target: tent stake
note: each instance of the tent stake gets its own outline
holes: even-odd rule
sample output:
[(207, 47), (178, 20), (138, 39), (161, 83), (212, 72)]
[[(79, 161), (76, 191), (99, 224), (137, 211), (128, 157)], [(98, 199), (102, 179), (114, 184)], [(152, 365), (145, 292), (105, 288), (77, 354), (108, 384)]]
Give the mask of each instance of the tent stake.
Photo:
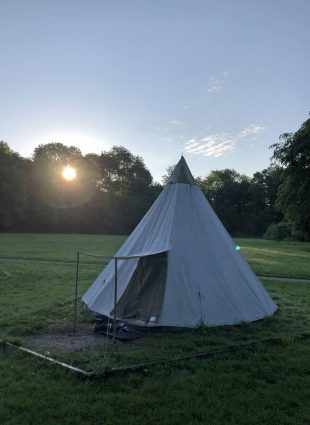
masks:
[(113, 343), (117, 342), (116, 341), (116, 319), (117, 311), (116, 313), (117, 295), (117, 258), (114, 259), (115, 270), (114, 289), (114, 309), (113, 328)]
[(77, 305), (78, 287), (79, 267), (79, 263), (80, 253), (78, 252), (77, 251), (76, 269), (76, 273), (75, 288), (75, 292), (74, 309), (74, 332), (76, 332), (77, 316)]

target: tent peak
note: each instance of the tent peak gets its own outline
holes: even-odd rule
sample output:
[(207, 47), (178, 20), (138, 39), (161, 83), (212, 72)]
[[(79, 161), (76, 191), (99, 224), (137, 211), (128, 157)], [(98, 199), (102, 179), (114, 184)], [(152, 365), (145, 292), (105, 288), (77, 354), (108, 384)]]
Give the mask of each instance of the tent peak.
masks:
[(195, 180), (188, 166), (182, 152), (182, 155), (179, 161), (173, 171), (168, 181), (168, 184), (182, 183), (189, 184), (193, 185), (196, 184)]

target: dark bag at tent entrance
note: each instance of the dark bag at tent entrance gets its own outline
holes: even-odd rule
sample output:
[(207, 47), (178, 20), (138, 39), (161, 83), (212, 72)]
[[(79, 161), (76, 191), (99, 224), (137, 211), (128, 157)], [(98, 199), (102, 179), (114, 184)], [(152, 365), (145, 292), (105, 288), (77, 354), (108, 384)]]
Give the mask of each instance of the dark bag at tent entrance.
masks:
[[(132, 325), (121, 321), (117, 321), (115, 337), (122, 341), (129, 341), (144, 337), (146, 335), (150, 332), (150, 328), (139, 326)], [(112, 338), (113, 336), (113, 322), (106, 320), (109, 318), (98, 318), (95, 327), (94, 332), (98, 334)]]

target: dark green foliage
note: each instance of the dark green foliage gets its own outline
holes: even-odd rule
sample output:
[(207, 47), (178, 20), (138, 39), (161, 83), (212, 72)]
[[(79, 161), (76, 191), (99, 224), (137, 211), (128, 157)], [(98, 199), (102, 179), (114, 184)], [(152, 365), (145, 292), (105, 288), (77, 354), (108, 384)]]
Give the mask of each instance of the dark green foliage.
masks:
[(285, 219), (290, 227), (293, 234), (301, 240), (310, 240), (310, 119), (304, 122), (299, 130), (294, 133), (285, 133), (280, 136), (280, 142), (273, 145), (274, 151), (273, 158), (280, 162), (285, 167), (284, 172), (284, 180), (279, 189), (277, 200), (277, 206), (283, 212)]
[[(63, 233), (87, 233), (126, 234), (130, 233), (150, 207), (162, 190), (162, 186), (153, 180), (141, 157), (133, 155), (130, 151), (121, 146), (115, 146), (100, 155), (94, 154), (83, 155), (78, 148), (57, 143), (38, 145), (31, 160), (24, 159), (10, 149), (6, 143), (0, 142), (0, 231), (17, 231)], [(297, 133), (281, 135), (281, 143), (274, 145), (274, 156), (285, 168), (273, 164), (250, 178), (231, 169), (214, 170), (205, 178), (197, 178), (197, 182), (226, 228), (234, 236), (262, 236), (270, 224), (283, 222), (283, 218), (290, 228), (293, 236), (301, 240), (310, 238), (310, 230), (309, 119)], [(77, 169), (77, 178), (69, 182), (64, 181), (61, 175), (63, 168), (68, 165)], [(173, 168), (169, 167), (162, 181), (167, 182)]]
[(152, 175), (146, 167), (141, 157), (132, 155), (126, 148), (122, 147), (114, 146), (110, 151), (102, 153), (97, 159), (97, 165), (99, 169), (99, 174), (97, 180), (97, 185), (98, 189), (96, 195), (98, 201), (95, 206), (102, 208), (102, 214), (107, 221), (102, 232), (123, 234), (130, 233), (139, 221), (147, 211), (158, 195), (162, 188), (161, 186), (153, 183)]
[(271, 240), (281, 241), (281, 240), (289, 238), (292, 236), (289, 226), (285, 223), (282, 222), (277, 224), (275, 223), (270, 224), (267, 229), (263, 236), (264, 239)]
[(171, 175), (176, 165), (175, 163), (174, 165), (172, 165), (168, 166), (166, 170), (166, 174), (162, 177), (162, 181), (163, 185), (166, 185), (168, 182), (169, 178)]
[[(130, 233), (155, 200), (163, 187), (152, 182), (152, 177), (141, 158), (132, 154), (126, 148), (114, 146), (111, 150), (100, 155), (90, 154), (83, 156), (80, 150), (73, 146), (66, 146), (60, 143), (51, 143), (37, 146), (31, 160), (26, 160), (11, 150), (6, 143), (0, 142), (0, 231), (21, 231), (63, 233), (90, 233), (121, 234)], [(63, 169), (68, 165), (76, 169), (77, 177), (71, 181), (65, 181), (62, 176)]]
[(205, 179), (197, 179), (198, 183), (205, 194), (210, 203), (228, 231), (232, 234), (242, 236), (246, 235), (261, 236), (269, 224), (281, 218), (282, 214), (276, 211), (275, 206), (275, 202), (278, 188), (282, 180), (282, 171), (280, 167), (271, 166), (261, 172), (255, 173), (252, 179), (244, 175), (239, 174), (235, 170), (229, 169), (212, 171)]
[(116, 194), (120, 194), (131, 192), (137, 192), (152, 184), (152, 176), (148, 169), (146, 169), (142, 157), (132, 155), (129, 150), (121, 146), (113, 146), (111, 150), (107, 152), (103, 152), (98, 159), (98, 163), (101, 173), (101, 179), (98, 183), (102, 189), (102, 190), (112, 192)]
[(19, 156), (16, 152), (12, 151), (6, 143), (0, 140), (0, 231), (4, 231), (21, 230), (25, 224), (26, 219), (25, 212), (27, 205), (28, 186), (27, 173), (29, 165), (29, 161)]
[(226, 169), (213, 171), (204, 179), (199, 182), (202, 189), (209, 201), (228, 231), (228, 232), (241, 235), (247, 233), (247, 229), (245, 229), (245, 222), (248, 209), (250, 180), (247, 176), (238, 174), (235, 170)]
[(277, 210), (275, 205), (278, 189), (283, 180), (283, 168), (274, 165), (272, 165), (260, 172), (256, 172), (251, 180), (250, 191), (249, 195), (250, 199), (249, 206), (250, 211), (249, 224), (251, 229), (250, 233), (257, 236), (261, 236), (264, 232), (269, 224), (273, 222), (277, 223), (282, 220), (283, 214)]
[[(41, 145), (35, 149), (30, 172), (31, 190), (29, 194), (30, 201), (28, 206), (32, 216), (35, 218), (35, 222), (32, 221), (30, 230), (42, 232), (47, 229), (52, 232), (70, 232), (77, 231), (83, 223), (83, 215), (80, 214), (82, 209), (93, 197), (95, 190), (96, 179), (95, 168), (90, 166), (87, 160), (83, 156), (80, 150), (73, 146), (65, 146), (60, 143), (49, 143), (51, 144)], [(77, 172), (77, 178), (68, 182), (63, 179), (62, 172), (67, 165), (74, 167)]]

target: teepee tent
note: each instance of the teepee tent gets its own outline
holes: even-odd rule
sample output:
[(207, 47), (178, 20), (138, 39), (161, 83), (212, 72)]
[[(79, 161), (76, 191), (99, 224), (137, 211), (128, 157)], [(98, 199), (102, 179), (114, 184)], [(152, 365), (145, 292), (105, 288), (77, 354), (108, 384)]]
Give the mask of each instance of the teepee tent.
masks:
[[(115, 313), (118, 319), (141, 325), (189, 327), (194, 327), (202, 323), (210, 326), (229, 325), (257, 320), (273, 314), (277, 307), (239, 251), (193, 178), (185, 160), (182, 156), (165, 187), (150, 209), (116, 254), (113, 260), (107, 265), (84, 295), (82, 301), (91, 311), (110, 317)], [(117, 295), (115, 299), (115, 270), (117, 277)], [(117, 303), (114, 312), (114, 299)]]

